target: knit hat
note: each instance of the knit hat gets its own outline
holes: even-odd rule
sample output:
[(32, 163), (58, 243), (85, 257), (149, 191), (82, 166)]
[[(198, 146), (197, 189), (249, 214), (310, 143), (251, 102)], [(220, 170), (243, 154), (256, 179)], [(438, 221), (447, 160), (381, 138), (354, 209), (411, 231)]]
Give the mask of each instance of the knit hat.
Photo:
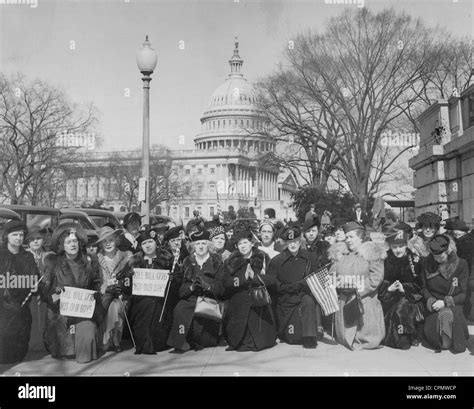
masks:
[(225, 230), (223, 226), (221, 225), (217, 225), (219, 226), (212, 227), (209, 229), (208, 230), (210, 234), (210, 238), (208, 239), (212, 240), (215, 237), (219, 235), (224, 234), (225, 236)]
[(435, 255), (441, 254), (442, 253), (448, 250), (450, 241), (449, 237), (445, 235), (436, 235), (430, 240), (428, 244), (430, 252)]
[(289, 241), (300, 238), (301, 234), (301, 229), (297, 226), (292, 226), (286, 228), (281, 235), (280, 238), (286, 241)]
[(259, 225), (259, 231), (261, 230), (263, 226), (267, 225), (271, 227), (274, 232), (275, 232), (276, 228), (275, 229), (275, 224), (269, 219), (265, 219), (261, 221)]

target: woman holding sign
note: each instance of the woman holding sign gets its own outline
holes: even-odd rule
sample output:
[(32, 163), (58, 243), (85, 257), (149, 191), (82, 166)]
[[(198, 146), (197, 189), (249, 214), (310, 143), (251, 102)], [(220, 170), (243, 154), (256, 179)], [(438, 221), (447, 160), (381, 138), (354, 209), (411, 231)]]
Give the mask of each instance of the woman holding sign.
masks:
[(120, 346), (124, 323), (125, 306), (120, 285), (116, 277), (118, 273), (124, 269), (128, 268), (128, 261), (132, 256), (132, 251), (122, 251), (117, 248), (120, 243), (120, 235), (121, 231), (106, 226), (99, 229), (99, 238), (96, 243), (101, 246), (98, 255), (98, 259), (101, 271), (103, 282), (101, 289), (103, 296), (102, 301), (107, 314), (103, 324), (103, 350), (113, 349), (116, 352), (120, 352)]
[[(222, 278), (223, 272), (223, 263), (219, 255), (209, 252), (210, 236), (209, 231), (202, 231), (191, 235), (193, 254), (184, 260), (184, 281), (180, 289), (181, 300), (174, 310), (173, 324), (167, 344), (173, 347), (177, 353), (185, 352), (191, 349), (199, 350), (208, 347), (218, 346), (219, 340), (219, 334), (222, 318), (219, 313), (219, 301), (223, 294)], [(199, 303), (208, 303), (212, 309), (215, 305), (216, 315), (203, 313), (197, 305)]]
[[(75, 358), (77, 362), (84, 363), (97, 359), (98, 327), (103, 317), (103, 310), (100, 291), (102, 280), (97, 258), (85, 253), (85, 247), (87, 243), (87, 236), (80, 226), (73, 223), (62, 223), (53, 231), (52, 240), (52, 248), (56, 254), (48, 255), (45, 260), (45, 271), (41, 289), (42, 295), (48, 306), (46, 328), (44, 338), (46, 348), (54, 358)], [(93, 304), (89, 298), (96, 299)]]
[[(173, 268), (173, 256), (168, 250), (157, 246), (157, 233), (153, 230), (145, 230), (137, 237), (138, 247), (140, 251), (131, 258), (129, 263), (132, 268), (130, 277), (132, 292), (129, 317), (136, 350), (135, 354), (153, 354), (168, 348), (166, 343), (172, 323), (172, 310), (167, 302), (167, 294), (173, 291), (169, 287), (175, 285), (172, 276), (168, 274)], [(155, 270), (166, 270), (168, 282), (164, 286), (163, 291), (157, 291), (157, 287), (163, 287), (161, 278), (164, 273)]]

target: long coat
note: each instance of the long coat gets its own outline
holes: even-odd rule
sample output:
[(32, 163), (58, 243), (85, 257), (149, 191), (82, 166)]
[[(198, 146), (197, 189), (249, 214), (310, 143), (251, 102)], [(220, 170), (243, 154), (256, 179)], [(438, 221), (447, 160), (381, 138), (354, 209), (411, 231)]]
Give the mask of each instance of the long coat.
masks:
[(386, 250), (384, 245), (368, 241), (363, 243), (358, 251), (350, 252), (347, 248), (346, 244), (342, 242), (333, 244), (329, 250), (329, 256), (334, 262), (329, 272), (335, 273), (337, 277), (353, 279), (358, 286), (358, 292), (362, 302), (363, 312), (358, 323), (350, 326), (346, 325), (344, 318), (344, 310), (348, 297), (343, 293), (339, 294), (339, 310), (335, 314), (335, 320), (336, 338), (338, 342), (353, 350), (378, 348), (385, 336), (385, 326), (382, 306), (378, 298), (378, 289), (384, 278), (384, 260), (386, 256)]
[[(130, 309), (129, 317), (133, 335), (136, 346), (136, 354), (154, 354), (158, 351), (164, 350), (168, 348), (166, 343), (172, 323), (172, 309), (168, 303), (164, 306), (164, 297), (142, 296), (132, 295), (130, 299)], [(172, 270), (173, 260), (172, 254), (160, 247), (157, 251), (157, 257), (151, 260), (144, 259), (141, 252), (134, 255), (130, 260), (130, 266), (138, 268), (146, 268)], [(181, 283), (171, 276), (169, 286), (169, 293), (175, 293)], [(133, 274), (129, 282), (130, 288), (133, 288)], [(160, 316), (164, 307), (165, 309), (160, 323)]]
[[(219, 335), (220, 323), (216, 321), (210, 320), (200, 317), (194, 317), (194, 312), (196, 305), (198, 295), (200, 295), (217, 300), (221, 300), (224, 292), (222, 283), (223, 275), (223, 263), (219, 255), (211, 253), (201, 268), (197, 262), (194, 254), (186, 258), (183, 265), (184, 271), (184, 278), (179, 293), (181, 299), (174, 310), (173, 317), (173, 324), (168, 341), (168, 345), (178, 349), (189, 349), (188, 341), (192, 344), (203, 347), (216, 346), (219, 341)], [(210, 285), (210, 290), (199, 294), (196, 289), (191, 292), (191, 286), (198, 276), (204, 282)], [(192, 331), (191, 337), (188, 337), (191, 329)]]
[[(465, 301), (468, 281), (468, 265), (466, 261), (460, 258), (453, 252), (449, 255), (446, 268), (440, 271), (438, 264), (431, 255), (422, 261), (422, 277), (423, 283), (422, 294), (426, 302), (426, 307), (429, 312), (425, 318), (424, 327), (424, 333), (426, 338), (430, 345), (437, 349), (441, 348), (441, 332), (448, 333), (452, 341), (451, 349), (455, 352), (464, 352), (466, 348), (469, 335), (466, 321), (463, 314), (463, 305)], [(437, 300), (443, 300), (446, 306), (437, 312), (432, 309), (432, 304)], [(444, 324), (446, 321), (453, 321), (451, 323)], [(450, 317), (446, 320), (446, 315)], [(447, 329), (444, 325), (448, 325)]]
[(463, 236), (456, 240), (457, 253), (458, 257), (466, 260), (468, 264), (469, 282), (467, 290), (465, 303), (463, 308), (465, 317), (468, 318), (474, 319), (474, 311), (472, 307), (474, 303), (474, 275), (473, 271), (474, 263), (474, 237), (471, 231), (471, 234), (467, 234)]
[[(260, 350), (274, 346), (276, 342), (276, 329), (274, 316), (271, 306), (256, 307), (252, 305), (252, 299), (248, 287), (259, 285), (256, 276), (261, 277), (270, 293), (274, 293), (276, 283), (274, 276), (262, 272), (264, 261), (267, 268), (270, 262), (268, 255), (254, 247), (250, 259), (244, 258), (239, 251), (234, 251), (224, 264), (224, 278), (223, 283), (225, 291), (224, 295), (228, 300), (228, 305), (224, 320), (224, 334), (231, 349), (244, 350)], [(253, 280), (246, 279), (245, 273), (249, 264), (255, 275)]]
[(278, 325), (278, 335), (281, 340), (291, 344), (296, 344), (301, 343), (303, 337), (316, 337), (317, 333), (316, 302), (304, 278), (311, 273), (317, 268), (315, 255), (301, 248), (297, 255), (293, 256), (288, 249), (285, 250), (271, 261), (269, 268), (269, 274), (275, 277), (277, 285), (277, 303)]
[[(384, 274), (384, 279), (379, 288), (379, 298), (382, 304), (385, 319), (386, 331), (386, 336), (383, 344), (394, 348), (407, 349), (411, 346), (411, 341), (417, 338), (417, 330), (423, 318), (423, 311), (421, 291), (421, 264), (419, 258), (407, 249), (407, 254), (400, 258), (396, 257), (390, 249), (388, 252), (384, 264), (385, 269)], [(389, 292), (388, 288), (397, 280), (403, 285), (404, 292), (397, 291)]]
[(38, 268), (31, 253), (26, 252), (22, 250), (16, 254), (11, 253), (7, 248), (0, 248), (0, 275), (6, 288), (0, 288), (0, 363), (12, 363), (20, 361), (26, 356), (28, 349), (32, 320), (30, 309), (28, 304), (21, 307), (22, 302), (29, 294), (30, 288), (8, 288), (10, 283), (9, 277), (14, 277), (20, 282), (19, 276), (28, 276), (32, 278), (31, 283), (39, 278), (39, 273)]
[(101, 302), (96, 302), (94, 313), (91, 319), (62, 316), (60, 310), (59, 301), (53, 301), (53, 297), (56, 287), (68, 286), (96, 291), (101, 291), (102, 279), (97, 257), (80, 253), (75, 260), (69, 260), (65, 254), (60, 255), (52, 254), (48, 255), (45, 260), (46, 267), (43, 280), (40, 287), (43, 299), (47, 304), (47, 319), (44, 337), (46, 349), (56, 358), (67, 356), (75, 356), (78, 362), (88, 362), (97, 358), (97, 343), (100, 342), (97, 327), (101, 322), (104, 316), (104, 311)]

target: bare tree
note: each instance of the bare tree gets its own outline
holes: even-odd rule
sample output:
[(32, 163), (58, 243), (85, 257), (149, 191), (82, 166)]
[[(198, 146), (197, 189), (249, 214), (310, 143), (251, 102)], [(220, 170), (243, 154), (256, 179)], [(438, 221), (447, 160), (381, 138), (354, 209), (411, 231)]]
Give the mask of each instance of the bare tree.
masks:
[(42, 202), (48, 196), (55, 195), (47, 189), (55, 189), (50, 180), (58, 178), (64, 165), (72, 161), (79, 149), (76, 142), (69, 143), (68, 138), (72, 136), (84, 139), (84, 135), (91, 135), (95, 138), (94, 143), (98, 144), (99, 140), (95, 137), (94, 126), (97, 120), (95, 107), (91, 105), (84, 109), (69, 101), (63, 92), (39, 80), (29, 82), (21, 73), (10, 78), (0, 75), (0, 149), (2, 153), (0, 157), (0, 172), (7, 195), (13, 204), (21, 204), (27, 201), (34, 205)]
[(387, 156), (378, 150), (383, 132), (406, 116), (408, 111), (417, 106), (427, 85), (426, 78), (437, 69), (445, 47), (439, 47), (446, 32), (438, 28), (428, 28), (419, 20), (393, 10), (385, 10), (376, 14), (364, 8), (359, 10), (348, 9), (339, 16), (331, 19), (323, 34), (311, 33), (300, 34), (294, 41), (294, 47), (285, 51), (287, 76), (281, 76), (283, 84), (277, 84), (277, 93), (268, 86), (264, 87), (271, 101), (276, 101), (275, 95), (282, 95), (285, 100), (277, 109), (278, 118), (275, 122), (272, 109), (269, 115), (272, 126), (283, 138), (292, 132), (305, 150), (307, 160), (321, 166), (323, 171), (332, 171), (342, 178), (353, 195), (365, 206), (370, 195), (377, 190), (377, 186), (402, 154), (412, 148), (408, 146), (395, 154)]

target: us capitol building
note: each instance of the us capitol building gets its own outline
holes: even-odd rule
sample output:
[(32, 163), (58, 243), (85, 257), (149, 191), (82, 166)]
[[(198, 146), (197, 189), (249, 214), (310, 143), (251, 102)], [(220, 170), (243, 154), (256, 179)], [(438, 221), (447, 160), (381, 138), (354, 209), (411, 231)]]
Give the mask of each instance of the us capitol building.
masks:
[[(261, 135), (266, 125), (264, 113), (259, 107), (254, 89), (241, 72), (243, 64), (236, 41), (232, 57), (229, 61), (230, 71), (226, 79), (211, 95), (208, 105), (201, 118), (201, 132), (194, 137), (194, 150), (180, 150), (170, 151), (172, 172), (182, 185), (188, 184), (193, 188), (169, 203), (163, 202), (150, 212), (168, 214), (177, 221), (187, 222), (192, 216), (193, 210), (198, 209), (205, 218), (211, 218), (218, 210), (227, 211), (230, 205), (236, 210), (253, 207), (257, 217), (261, 219), (265, 208), (274, 208), (278, 218), (296, 219), (292, 206), (290, 196), (296, 189), (296, 184), (290, 173), (281, 173), (278, 168), (272, 168), (258, 161), (266, 153), (275, 151), (276, 145), (273, 139)], [(92, 202), (97, 199), (103, 199), (106, 205), (112, 207), (117, 211), (124, 210), (124, 203), (117, 199), (108, 179), (98, 176), (69, 179), (66, 186), (66, 200), (61, 206), (78, 206), (84, 202)], [(128, 158), (124, 165), (141, 162), (141, 154), (135, 151), (128, 155), (124, 152), (104, 152), (90, 153), (84, 158), (84, 162), (75, 164), (91, 170), (110, 167), (109, 158), (114, 154), (122, 154)], [(97, 171), (96, 175), (105, 174)]]

